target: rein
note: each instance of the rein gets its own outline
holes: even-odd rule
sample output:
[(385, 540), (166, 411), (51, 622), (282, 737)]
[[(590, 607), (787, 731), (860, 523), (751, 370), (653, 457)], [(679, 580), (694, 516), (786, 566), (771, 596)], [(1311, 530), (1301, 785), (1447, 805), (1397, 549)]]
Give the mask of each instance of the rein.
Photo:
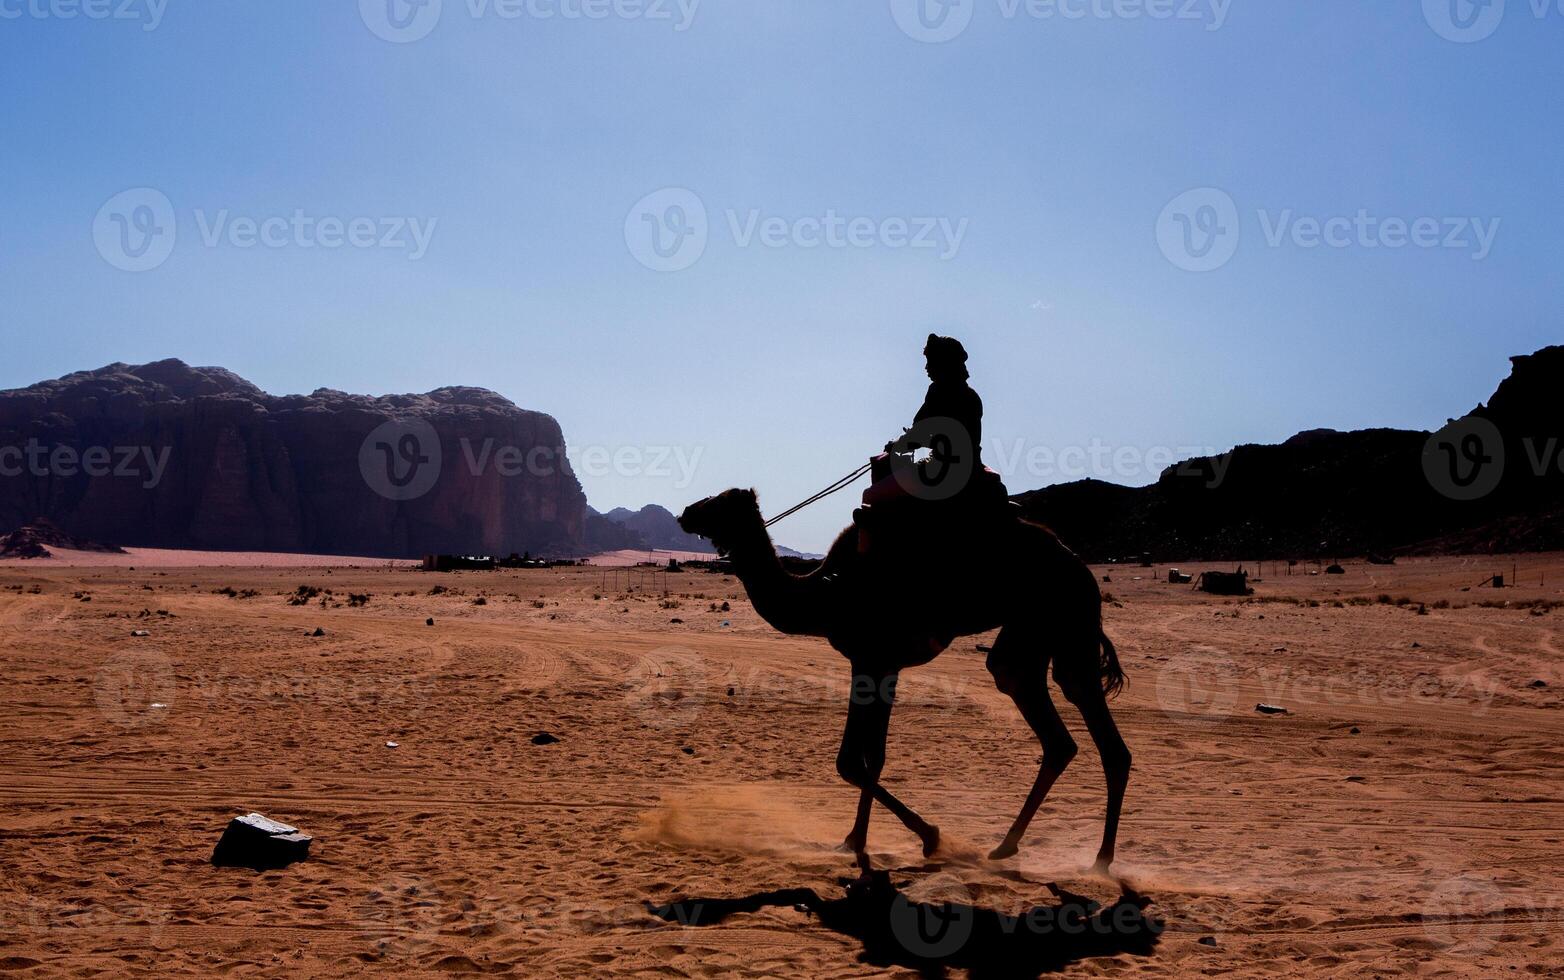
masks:
[(764, 526), (768, 528), (794, 514), (819, 501), (847, 487), (870, 470), (873, 462), (866, 464), (817, 493), (796, 505), (765, 521)]

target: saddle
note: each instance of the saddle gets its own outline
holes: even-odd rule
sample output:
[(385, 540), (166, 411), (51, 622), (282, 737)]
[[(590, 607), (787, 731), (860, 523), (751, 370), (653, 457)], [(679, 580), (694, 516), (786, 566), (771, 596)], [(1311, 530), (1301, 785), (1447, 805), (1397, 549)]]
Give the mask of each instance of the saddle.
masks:
[(986, 466), (964, 477), (959, 486), (930, 477), (928, 460), (917, 464), (906, 455), (886, 454), (871, 460), (872, 484), (864, 494), (863, 504), (854, 511), (854, 524), (859, 530), (859, 553), (888, 556), (887, 552), (936, 550), (946, 554), (961, 554), (976, 551), (998, 526), (1018, 520), (1021, 509), (1011, 502), (1001, 476)]

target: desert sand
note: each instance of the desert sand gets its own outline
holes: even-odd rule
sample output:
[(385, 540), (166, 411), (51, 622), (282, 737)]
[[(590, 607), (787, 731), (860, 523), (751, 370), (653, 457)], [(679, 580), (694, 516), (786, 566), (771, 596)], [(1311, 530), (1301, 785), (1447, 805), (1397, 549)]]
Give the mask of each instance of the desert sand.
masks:
[[(592, 568), (436, 574), (381, 562), (244, 560), (147, 557), (88, 565), (49, 560), (0, 566), (5, 718), (0, 725), (0, 968), (24, 976), (141, 973), (292, 976), (483, 971), (521, 976), (915, 976), (910, 955), (863, 941), (848, 922), (794, 907), (798, 892), (701, 926), (664, 921), (647, 906), (805, 888), (835, 902), (855, 870), (839, 844), (856, 800), (832, 768), (849, 686), (845, 662), (822, 642), (782, 638), (756, 617), (736, 579), (703, 571), (669, 575), (669, 596)], [(1068, 975), (1557, 976), (1564, 965), (1564, 671), (1560, 670), (1564, 555), (1493, 559), (1420, 559), (1328, 576), (1266, 564), (1252, 599), (1216, 598), (1165, 583), (1166, 568), (1103, 567), (1107, 622), (1130, 680), (1114, 709), (1136, 758), (1115, 870), (1164, 927), (1150, 955), (1085, 956), (1063, 967)], [(1082, 872), (1095, 852), (1103, 807), (1102, 773), (1076, 714), (1061, 706), (1083, 749), (1050, 796), (1017, 859), (986, 862), (1035, 775), (1037, 743), (985, 672), (975, 637), (904, 677), (891, 735), (886, 784), (944, 830), (943, 851), (925, 861), (913, 837), (880, 810), (870, 830), (871, 852), (910, 902), (956, 902), (1011, 916), (1054, 901), (1048, 885), (1110, 903), (1122, 886)], [(207, 859), (227, 820), (254, 809), (315, 835), (311, 859), (278, 872), (214, 869)], [(1475, 586), (1498, 570), (1520, 583), (1501, 591)]]

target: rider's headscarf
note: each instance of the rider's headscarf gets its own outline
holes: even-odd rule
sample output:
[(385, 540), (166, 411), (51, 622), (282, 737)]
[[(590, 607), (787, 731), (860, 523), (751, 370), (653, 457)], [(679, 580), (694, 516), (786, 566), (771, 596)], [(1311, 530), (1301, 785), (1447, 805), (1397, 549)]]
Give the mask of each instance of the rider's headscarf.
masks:
[(932, 377), (937, 381), (965, 381), (969, 376), (966, 366), (968, 355), (961, 343), (954, 338), (941, 336), (930, 333), (924, 351)]

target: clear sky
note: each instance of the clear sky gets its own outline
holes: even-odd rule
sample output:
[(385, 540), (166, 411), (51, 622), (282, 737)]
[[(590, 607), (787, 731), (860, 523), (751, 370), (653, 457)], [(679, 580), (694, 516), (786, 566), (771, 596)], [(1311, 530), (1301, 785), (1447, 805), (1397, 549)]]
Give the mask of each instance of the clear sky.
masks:
[[(681, 505), (727, 485), (754, 485), (772, 513), (847, 472), (907, 424), (923, 393), (920, 347), (930, 329), (961, 336), (987, 410), (986, 456), (1018, 491), (1083, 475), (1144, 484), (1167, 459), (1320, 427), (1435, 427), (1484, 399), (1509, 368), (1505, 357), (1560, 340), (1564, 277), (1564, 13), (1540, 0), (1394, 2), (1235, 0), (926, 0), (605, 0), (0, 0), (0, 388), (92, 367), (170, 357), (228, 367), (276, 394), (330, 387), (370, 394), (480, 385), (559, 418), (571, 447), (621, 452), (620, 463), (582, 476), (594, 506)], [(784, 543), (819, 550), (848, 518), (847, 493), (780, 526)]]

